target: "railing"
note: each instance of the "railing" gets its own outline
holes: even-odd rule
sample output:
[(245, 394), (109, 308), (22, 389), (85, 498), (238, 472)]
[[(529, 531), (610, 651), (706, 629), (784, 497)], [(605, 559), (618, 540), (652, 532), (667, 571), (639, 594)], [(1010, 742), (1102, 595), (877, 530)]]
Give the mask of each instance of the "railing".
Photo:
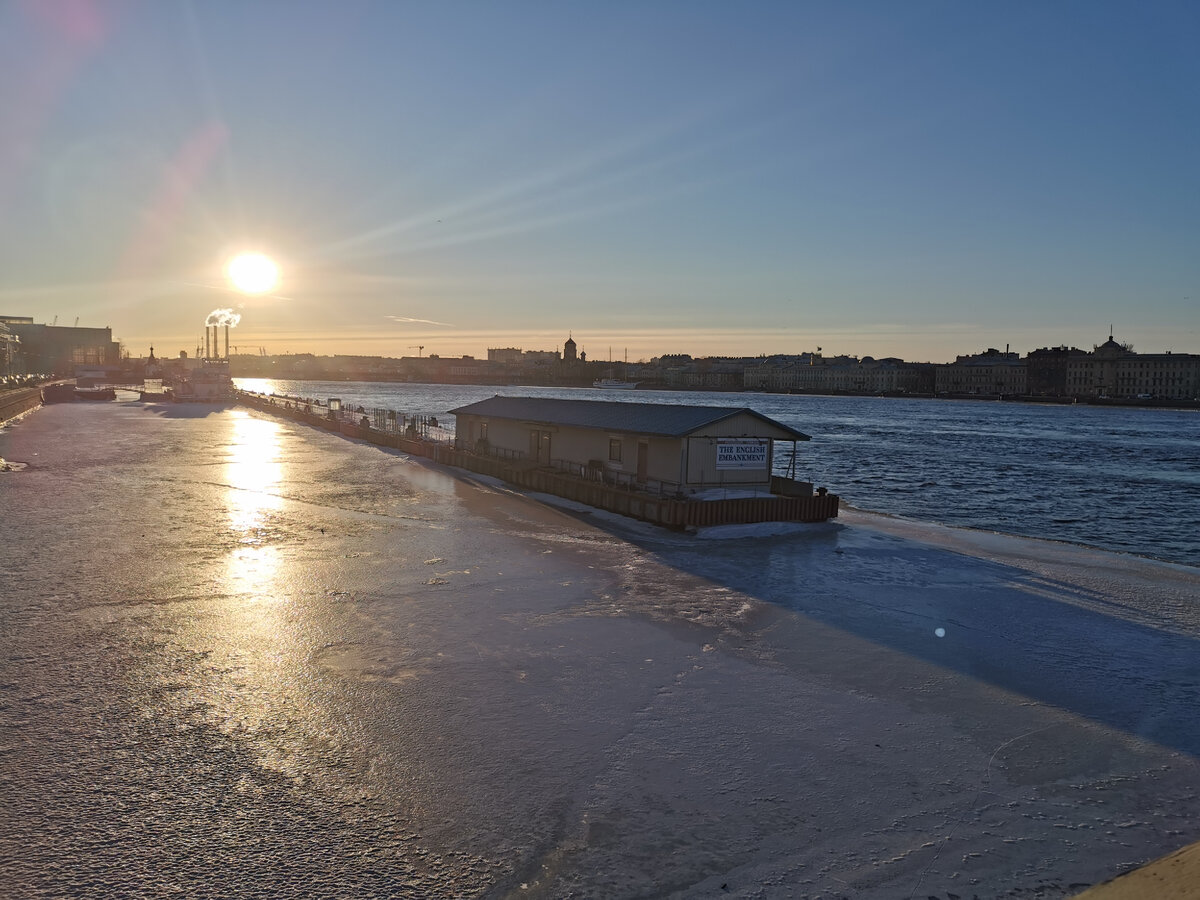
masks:
[(500, 459), (512, 462), (527, 460), (528, 454), (523, 451), (491, 446), (486, 440), (480, 439), (472, 445), (467, 441), (456, 437), (453, 443), (454, 449), (478, 455)]
[(680, 483), (650, 478), (639, 480), (637, 474), (609, 468), (600, 460), (593, 460), (586, 463), (557, 459), (550, 462), (550, 467), (557, 471), (586, 481), (600, 483), (608, 486), (660, 497), (683, 497)]
[(306, 420), (331, 430), (341, 430), (346, 426), (390, 436), (429, 441), (451, 442), (455, 439), (453, 430), (442, 426), (435, 415), (406, 414), (384, 408), (345, 404), (333, 409), (326, 400), (273, 394), (269, 395), (242, 391), (238, 395), (252, 406), (281, 411)]

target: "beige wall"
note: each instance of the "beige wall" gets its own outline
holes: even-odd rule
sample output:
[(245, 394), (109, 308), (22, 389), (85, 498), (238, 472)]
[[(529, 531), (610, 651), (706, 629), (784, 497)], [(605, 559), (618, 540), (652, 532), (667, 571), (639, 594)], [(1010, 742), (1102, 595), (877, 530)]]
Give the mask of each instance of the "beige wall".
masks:
[(773, 451), (769, 439), (765, 466), (758, 469), (717, 469), (717, 445), (719, 438), (712, 436), (694, 436), (684, 440), (688, 475), (687, 482), (689, 487), (705, 487), (728, 486), (766, 488), (770, 483), (770, 463)]
[[(491, 447), (511, 451), (533, 460), (531, 431), (549, 434), (550, 458), (585, 465), (594, 459), (610, 470), (632, 476), (637, 474), (638, 444), (646, 444), (648, 454), (646, 475), (648, 479), (693, 487), (725, 485), (768, 487), (770, 482), (770, 449), (767, 465), (756, 470), (716, 470), (716, 438), (721, 437), (772, 438), (784, 435), (754, 417), (742, 414), (703, 429), (703, 434), (682, 439), (564, 426), (537, 425), (510, 420), (464, 415), (457, 417), (457, 435), (462, 446), (471, 448), (480, 437), (482, 425), (486, 420), (488, 441)], [(621, 460), (610, 460), (610, 442), (614, 439), (620, 441)]]

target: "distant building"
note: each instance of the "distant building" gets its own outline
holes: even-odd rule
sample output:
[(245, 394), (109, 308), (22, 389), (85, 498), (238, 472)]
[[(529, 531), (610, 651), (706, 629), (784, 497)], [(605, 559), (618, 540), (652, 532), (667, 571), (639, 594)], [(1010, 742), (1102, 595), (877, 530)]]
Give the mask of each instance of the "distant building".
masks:
[(744, 384), (745, 361), (729, 360), (717, 358), (697, 360), (681, 368), (677, 374), (676, 384), (690, 390), (720, 391), (741, 389)]
[(458, 359), (447, 359), (445, 370), (448, 374), (450, 383), (473, 383), (480, 380), (480, 376), (488, 370), (489, 363), (475, 359), (467, 354)]
[(1108, 340), (1088, 353), (1071, 359), (1068, 364), (1066, 394), (1084, 398), (1193, 400), (1200, 397), (1200, 354), (1137, 354), (1129, 345), (1117, 343), (1111, 334)]
[(4, 321), (0, 320), (0, 376), (6, 376), (18, 373), (14, 366), (20, 345), (19, 338), (11, 332), (8, 326)]
[(489, 348), (487, 351), (487, 358), (489, 362), (501, 364), (519, 364), (522, 360), (523, 351), (518, 348)]
[(689, 354), (665, 354), (652, 360), (652, 363), (664, 367), (682, 366), (692, 362), (694, 358)]
[(563, 361), (569, 363), (577, 361), (577, 346), (570, 335), (563, 347)]
[(936, 367), (935, 392), (942, 394), (954, 394), (980, 396), (1024, 396), (1027, 392), (1027, 365), (1015, 352), (1002, 352), (994, 348), (990, 348), (983, 353), (957, 357), (956, 362)]
[(71, 376), (77, 367), (114, 369), (120, 366), (120, 344), (112, 339), (111, 328), (72, 327), (38, 324), (28, 317), (0, 316), (0, 320), (19, 341), (19, 352), (12, 364), (14, 369), (30, 373), (53, 373)]
[(1059, 397), (1069, 396), (1073, 392), (1068, 389), (1068, 373), (1072, 361), (1087, 357), (1087, 352), (1073, 347), (1060, 346), (1051, 348), (1042, 348), (1032, 351), (1026, 357), (1027, 379), (1027, 391), (1030, 396)]
[(782, 392), (832, 393), (930, 393), (933, 389), (931, 365), (908, 363), (897, 358), (882, 359), (845, 357), (824, 358), (818, 354), (805, 354), (800, 356), (781, 359), (775, 358), (744, 369), (743, 384), (744, 388)]

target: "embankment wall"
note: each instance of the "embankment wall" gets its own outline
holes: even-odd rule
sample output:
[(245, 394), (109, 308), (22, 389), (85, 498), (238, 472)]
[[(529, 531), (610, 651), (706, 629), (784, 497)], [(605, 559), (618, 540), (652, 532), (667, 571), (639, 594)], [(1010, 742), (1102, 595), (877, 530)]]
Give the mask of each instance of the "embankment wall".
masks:
[(0, 422), (6, 421), (41, 405), (42, 399), (40, 388), (23, 388), (5, 392), (0, 395)]

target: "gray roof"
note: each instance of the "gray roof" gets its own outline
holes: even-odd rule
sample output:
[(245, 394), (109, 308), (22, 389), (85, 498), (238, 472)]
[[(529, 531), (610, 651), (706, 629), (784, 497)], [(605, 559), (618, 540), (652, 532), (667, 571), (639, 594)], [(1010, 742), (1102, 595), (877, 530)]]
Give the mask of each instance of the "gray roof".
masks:
[[(702, 428), (741, 414), (748, 414), (781, 433), (788, 440), (808, 440), (809, 436), (748, 408), (716, 407), (633, 402), (497, 396), (448, 411), (455, 415), (474, 415), (519, 420), (543, 424), (552, 424), (675, 437), (684, 437)], [(782, 435), (772, 434), (761, 436), (778, 437)]]

